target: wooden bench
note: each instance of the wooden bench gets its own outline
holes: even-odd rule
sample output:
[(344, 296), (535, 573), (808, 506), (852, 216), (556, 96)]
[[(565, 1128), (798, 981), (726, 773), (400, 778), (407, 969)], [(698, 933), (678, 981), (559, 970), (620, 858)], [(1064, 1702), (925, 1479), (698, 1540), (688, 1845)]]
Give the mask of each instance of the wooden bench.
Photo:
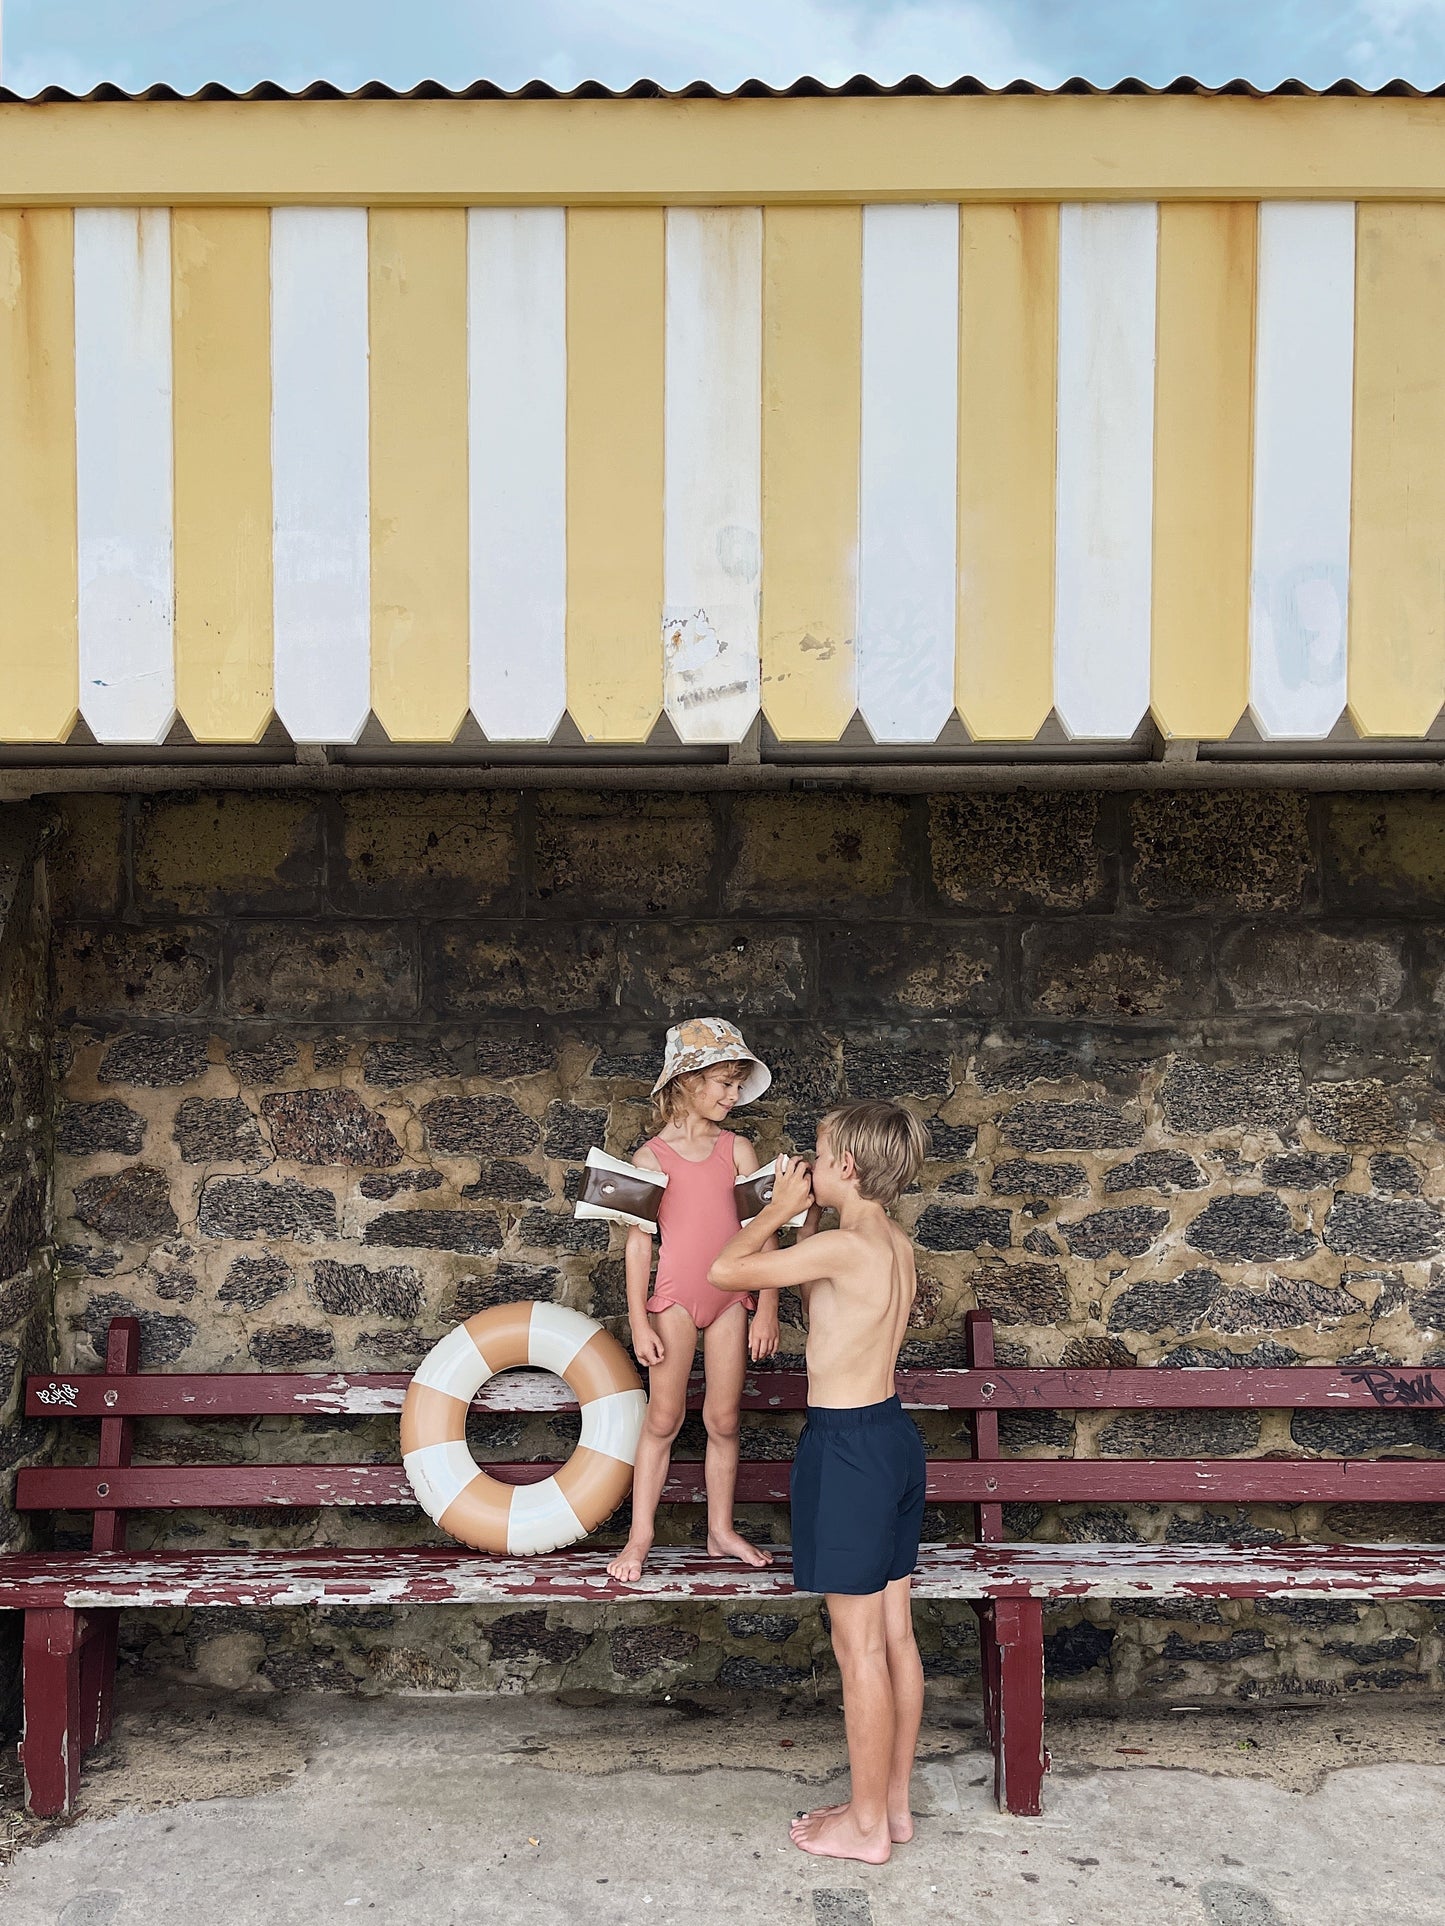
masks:
[[(29, 1379), (26, 1412), (100, 1422), (96, 1466), (22, 1468), (16, 1490), (21, 1510), (93, 1514), (92, 1550), (0, 1556), (0, 1607), (24, 1611), (24, 1756), (27, 1805), (36, 1814), (66, 1813), (75, 1799), (83, 1753), (109, 1735), (119, 1612), (126, 1608), (529, 1603), (717, 1598), (763, 1603), (793, 1596), (786, 1558), (759, 1572), (720, 1566), (698, 1550), (658, 1550), (638, 1587), (615, 1587), (597, 1550), (512, 1560), (452, 1549), (408, 1548), (127, 1553), (125, 1523), (132, 1511), (224, 1507), (415, 1506), (400, 1464), (148, 1465), (131, 1462), (138, 1419), (364, 1415), (400, 1411), (406, 1375), (138, 1373), (139, 1325), (121, 1318), (110, 1326), (104, 1372)], [(1351, 1368), (1095, 1370), (997, 1368), (990, 1318), (976, 1311), (967, 1317), (968, 1368), (902, 1370), (898, 1389), (909, 1408), (968, 1413), (973, 1457), (929, 1460), (929, 1499), (974, 1506), (975, 1542), (924, 1546), (914, 1587), (919, 1598), (967, 1600), (979, 1615), (984, 1707), (999, 1806), (1018, 1815), (1039, 1812), (1044, 1753), (1043, 1608), (1058, 1600), (1281, 1596), (1373, 1599), (1445, 1597), (1445, 1545), (1158, 1546), (1003, 1542), (1004, 1503), (1438, 1503), (1445, 1499), (1445, 1459), (1001, 1459), (997, 1417), (1005, 1411), (1445, 1408), (1445, 1372)], [(476, 1402), (490, 1413), (556, 1412), (573, 1405), (564, 1383), (545, 1374), (517, 1371), (488, 1382)], [(795, 1412), (806, 1403), (806, 1377), (792, 1369), (768, 1369), (749, 1376), (746, 1411)], [(786, 1502), (789, 1465), (744, 1459), (737, 1492), (743, 1502)], [(702, 1465), (676, 1462), (664, 1495), (669, 1502), (702, 1502)], [(546, 1477), (554, 1465), (488, 1464), (495, 1476), (518, 1482)]]

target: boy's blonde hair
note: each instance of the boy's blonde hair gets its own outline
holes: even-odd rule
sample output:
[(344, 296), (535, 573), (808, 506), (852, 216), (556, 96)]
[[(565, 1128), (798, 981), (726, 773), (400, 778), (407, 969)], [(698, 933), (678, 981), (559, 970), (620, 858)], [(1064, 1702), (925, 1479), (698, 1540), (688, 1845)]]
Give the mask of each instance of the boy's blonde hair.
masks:
[(686, 1111), (682, 1101), (684, 1094), (696, 1089), (708, 1076), (723, 1071), (746, 1077), (750, 1066), (741, 1060), (711, 1065), (704, 1069), (684, 1072), (669, 1081), (652, 1098), (653, 1111), (661, 1127), (674, 1122)]
[(827, 1131), (830, 1150), (836, 1160), (851, 1154), (861, 1197), (890, 1207), (917, 1178), (931, 1147), (930, 1135), (920, 1120), (904, 1107), (882, 1100), (867, 1100), (835, 1108), (820, 1119), (819, 1129)]

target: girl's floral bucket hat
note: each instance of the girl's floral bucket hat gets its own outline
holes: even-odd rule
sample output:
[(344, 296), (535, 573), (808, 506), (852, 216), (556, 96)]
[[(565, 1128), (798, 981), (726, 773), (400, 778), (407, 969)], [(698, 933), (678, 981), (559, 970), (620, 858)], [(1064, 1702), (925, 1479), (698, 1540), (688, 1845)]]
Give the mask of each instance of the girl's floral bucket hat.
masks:
[(731, 1023), (716, 1017), (700, 1017), (670, 1027), (666, 1035), (664, 1067), (653, 1088), (653, 1096), (678, 1076), (705, 1069), (720, 1063), (740, 1061), (751, 1065), (738, 1100), (740, 1104), (751, 1104), (766, 1092), (772, 1081), (771, 1071), (746, 1045), (740, 1031)]

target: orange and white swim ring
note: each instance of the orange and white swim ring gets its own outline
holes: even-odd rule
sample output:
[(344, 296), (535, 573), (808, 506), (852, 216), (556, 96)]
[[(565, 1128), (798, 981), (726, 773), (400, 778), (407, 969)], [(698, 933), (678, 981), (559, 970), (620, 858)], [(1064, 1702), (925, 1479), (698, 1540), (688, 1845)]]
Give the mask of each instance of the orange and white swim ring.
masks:
[[(511, 1556), (546, 1552), (577, 1542), (606, 1520), (627, 1494), (647, 1403), (637, 1370), (623, 1347), (596, 1322), (571, 1309), (545, 1302), (520, 1302), (484, 1310), (449, 1332), (422, 1361), (408, 1388), (401, 1417), (401, 1445), (405, 1471), (421, 1506), (446, 1533), (479, 1550)], [(479, 1468), (466, 1445), (467, 1413), (476, 1391), (497, 1371), (528, 1365), (561, 1375), (575, 1394), (581, 1409), (581, 1440), (566, 1464), (554, 1475), (533, 1484), (506, 1485)]]

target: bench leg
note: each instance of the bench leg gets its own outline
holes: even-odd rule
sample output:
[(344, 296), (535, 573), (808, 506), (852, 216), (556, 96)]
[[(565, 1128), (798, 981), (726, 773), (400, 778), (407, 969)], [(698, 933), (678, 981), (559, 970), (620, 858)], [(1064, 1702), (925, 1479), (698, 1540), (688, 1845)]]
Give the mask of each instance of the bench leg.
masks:
[(993, 1628), (998, 1680), (997, 1725), (994, 1740), (996, 1800), (1000, 1808), (1021, 1817), (1040, 1814), (1042, 1778), (1048, 1762), (1043, 1745), (1044, 1701), (1042, 1602), (1028, 1599), (1000, 1599), (993, 1604)]
[(111, 1732), (120, 1615), (118, 1611), (107, 1610), (88, 1614), (89, 1623), (80, 1663), (81, 1701), (81, 1730), (84, 1749), (88, 1750), (106, 1740)]
[(983, 1716), (985, 1735), (991, 1750), (997, 1749), (999, 1684), (998, 1647), (995, 1629), (993, 1600), (974, 1600), (973, 1606), (978, 1617)]
[(74, 1609), (27, 1610), (23, 1645), (23, 1759), (26, 1809), (40, 1817), (58, 1816), (71, 1812), (78, 1789), (83, 1744), (81, 1708), (81, 1627)]

